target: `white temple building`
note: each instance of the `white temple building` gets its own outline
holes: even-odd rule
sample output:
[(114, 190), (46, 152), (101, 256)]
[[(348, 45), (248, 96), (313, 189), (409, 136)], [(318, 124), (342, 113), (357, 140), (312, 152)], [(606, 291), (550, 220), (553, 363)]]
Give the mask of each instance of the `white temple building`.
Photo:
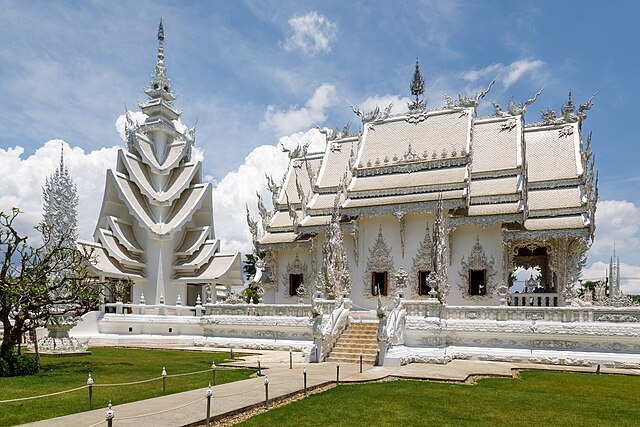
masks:
[[(603, 284), (595, 294), (581, 290), (578, 280), (594, 235), (598, 189), (589, 137), (583, 140), (583, 125), (594, 98), (576, 107), (570, 95), (559, 115), (548, 108), (536, 124), (524, 119), (539, 94), (517, 106), (511, 99), (505, 111), (495, 102), (493, 115), (478, 116), (478, 106), (492, 86), (472, 97), (445, 98), (445, 107), (428, 110), (418, 63), (410, 87), (414, 99), (406, 113), (390, 115), (391, 106), (366, 113), (352, 106), (362, 125), (358, 133), (326, 131), (326, 151), (311, 154), (304, 145), (289, 153), (290, 165), (281, 183), (268, 176), (273, 210), (258, 197), (259, 221), (246, 214), (258, 261), (251, 283), (261, 300), (256, 304), (202, 289), (202, 285), (228, 286), (242, 283), (239, 254), (221, 255), (213, 231), (210, 185), (200, 180), (200, 164), (189, 161), (194, 132), (179, 133), (175, 125), (179, 112), (175, 111), (164, 64), (162, 27), (156, 71), (141, 109), (148, 117), (143, 125), (127, 125), (128, 149), (120, 151), (116, 171), (108, 171), (104, 202), (95, 235), (96, 275), (134, 279), (133, 302), (107, 302), (75, 329), (75, 335), (99, 343), (177, 343), (188, 345), (297, 350), (310, 362), (357, 360), (361, 352), (368, 363), (395, 365), (416, 362), (447, 363), (455, 358), (640, 368), (640, 308), (625, 297), (608, 298)], [(523, 289), (514, 287), (514, 278), (524, 271), (528, 280)]]
[(148, 99), (138, 105), (147, 118), (142, 124), (135, 123), (127, 112), (126, 136), (127, 147), (118, 151), (116, 169), (107, 171), (104, 195), (97, 225), (94, 234), (95, 243), (82, 242), (85, 247), (93, 249), (95, 263), (91, 266), (102, 280), (126, 278), (133, 280), (131, 298), (136, 301), (143, 300), (150, 304), (170, 303), (194, 305), (198, 302), (226, 295), (227, 286), (242, 285), (240, 253), (220, 253), (220, 241), (215, 238), (211, 184), (202, 181), (202, 164), (192, 160), (192, 149), (195, 143), (195, 126), (182, 133), (177, 126), (181, 113), (173, 104), (175, 97), (171, 90), (164, 62), (164, 33), (161, 21), (158, 33), (157, 62), (151, 83), (145, 90)]

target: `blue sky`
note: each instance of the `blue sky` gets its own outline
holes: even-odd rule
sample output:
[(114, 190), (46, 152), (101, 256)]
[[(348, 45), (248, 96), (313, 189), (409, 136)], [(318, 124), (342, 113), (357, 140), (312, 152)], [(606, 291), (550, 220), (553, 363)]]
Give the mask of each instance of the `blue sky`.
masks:
[[(540, 110), (550, 107), (559, 110), (571, 89), (576, 102), (583, 102), (598, 90), (596, 101), (584, 125), (584, 132), (594, 131), (592, 145), (600, 175), (599, 236), (590, 256), (590, 264), (607, 259), (615, 239), (630, 277), (640, 276), (640, 199), (635, 101), (639, 100), (637, 30), (640, 14), (635, 2), (542, 1), (538, 2), (491, 1), (395, 2), (322, 1), (182, 2), (152, 1), (120, 2), (0, 1), (0, 164), (14, 184), (0, 191), (0, 210), (14, 202), (38, 212), (39, 182), (16, 177), (51, 174), (55, 149), (46, 141), (62, 139), (70, 146), (70, 167), (81, 180), (93, 181), (94, 187), (82, 185), (86, 207), (100, 204), (104, 165), (121, 141), (114, 124), (126, 107), (135, 111), (155, 65), (157, 23), (163, 17), (166, 37), (166, 62), (184, 124), (190, 125), (198, 118), (197, 146), (204, 152), (204, 173), (217, 185), (220, 202), (226, 195), (221, 183), (247, 189), (246, 199), (234, 198), (216, 212), (219, 236), (224, 234), (223, 210), (253, 197), (256, 174), (247, 174), (269, 158), (259, 154), (284, 136), (283, 144), (309, 137), (314, 125), (330, 127), (358, 122), (347, 104), (371, 106), (395, 100), (397, 109), (403, 106), (416, 57), (420, 58), (430, 107), (443, 105), (443, 95), (474, 94), (497, 76), (498, 81), (480, 108), (480, 114), (491, 112), (490, 100), (505, 105), (510, 97), (522, 102), (544, 86), (542, 97), (527, 110), (527, 122), (538, 121)], [(97, 214), (90, 208), (80, 213), (90, 235)], [(243, 235), (228, 239), (243, 249)]]

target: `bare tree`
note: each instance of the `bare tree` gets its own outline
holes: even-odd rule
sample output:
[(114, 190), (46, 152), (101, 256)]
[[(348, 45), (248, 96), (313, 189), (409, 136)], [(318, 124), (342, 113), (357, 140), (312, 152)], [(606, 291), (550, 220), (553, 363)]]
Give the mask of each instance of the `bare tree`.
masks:
[(18, 232), (14, 223), (21, 211), (14, 207), (9, 215), (0, 211), (0, 259), (2, 263), (0, 271), (0, 319), (2, 323), (4, 335), (0, 347), (0, 359), (4, 357), (19, 345), (23, 333), (50, 321), (54, 315), (63, 316), (82, 310), (98, 295), (99, 285), (91, 276), (87, 268), (92, 255), (68, 244), (67, 234), (54, 233), (51, 226), (41, 222), (36, 228), (42, 234), (42, 242), (34, 247), (28, 244), (28, 237)]

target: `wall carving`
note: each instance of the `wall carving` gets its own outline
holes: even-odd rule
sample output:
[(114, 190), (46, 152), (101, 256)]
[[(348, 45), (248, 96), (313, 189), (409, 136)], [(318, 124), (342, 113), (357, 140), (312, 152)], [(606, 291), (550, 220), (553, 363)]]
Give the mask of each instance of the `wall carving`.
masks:
[(289, 295), (289, 276), (292, 274), (303, 274), (303, 282), (304, 282), (310, 279), (308, 267), (306, 263), (302, 263), (299, 258), (297, 253), (293, 262), (288, 262), (285, 272), (283, 272), (282, 277), (283, 282), (285, 290), (285, 296), (290, 299), (298, 298), (297, 294), (293, 296)]
[(424, 299), (428, 298), (428, 295), (419, 295), (418, 288), (419, 285), (418, 280), (419, 271), (434, 271), (433, 262), (431, 232), (427, 223), (424, 240), (420, 244), (415, 256), (414, 255), (412, 266), (408, 280), (409, 290), (407, 294), (410, 299)]
[[(493, 256), (487, 257), (483, 248), (479, 241), (478, 235), (466, 262), (463, 256), (461, 260), (461, 267), (459, 272), (460, 282), (458, 284), (463, 298), (470, 300), (481, 301), (491, 299), (495, 290), (494, 280), (496, 273), (494, 268), (495, 262)], [(469, 270), (486, 270), (486, 290), (485, 295), (469, 295)]]
[(366, 269), (363, 275), (363, 295), (371, 300), (375, 298), (371, 292), (371, 281), (372, 273), (377, 271), (382, 272), (387, 271), (387, 295), (392, 295), (395, 284), (395, 271), (393, 259), (391, 253), (391, 248), (385, 242), (382, 232), (382, 227), (380, 224), (378, 236), (373, 246), (369, 250), (369, 255), (367, 260)]

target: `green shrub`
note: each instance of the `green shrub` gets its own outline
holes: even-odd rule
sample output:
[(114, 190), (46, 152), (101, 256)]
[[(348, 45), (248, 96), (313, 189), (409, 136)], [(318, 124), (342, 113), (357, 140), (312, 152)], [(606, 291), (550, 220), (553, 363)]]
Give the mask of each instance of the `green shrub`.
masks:
[(0, 358), (0, 377), (22, 376), (38, 374), (39, 369), (39, 364), (36, 358), (32, 356), (17, 353), (16, 351), (12, 351), (3, 358)]
[(245, 288), (242, 292), (244, 299), (249, 305), (249, 303), (258, 304), (259, 302), (259, 295), (257, 289), (250, 287), (246, 288)]

